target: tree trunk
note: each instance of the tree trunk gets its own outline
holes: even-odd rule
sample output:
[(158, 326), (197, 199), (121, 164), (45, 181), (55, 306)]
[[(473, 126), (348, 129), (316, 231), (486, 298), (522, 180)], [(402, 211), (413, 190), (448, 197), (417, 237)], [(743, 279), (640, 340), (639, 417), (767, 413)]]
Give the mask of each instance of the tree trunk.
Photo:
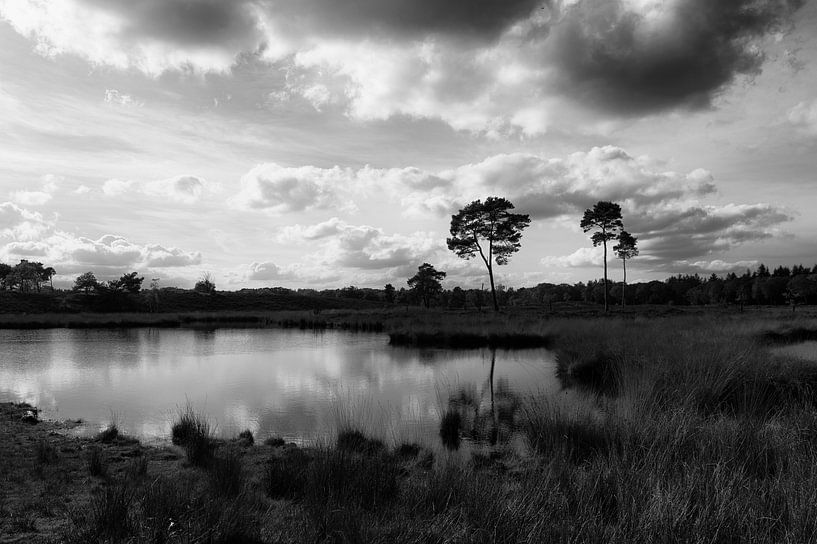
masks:
[(622, 297), (622, 308), (625, 307), (625, 302), (626, 280), (626, 259), (622, 257), (623, 267), (623, 276)]
[(607, 257), (607, 253), (606, 240), (603, 241), (604, 255), (604, 306), (605, 312), (609, 312), (608, 295), (607, 272), (607, 263), (606, 259)]
[(494, 279), (492, 271), (492, 266), (488, 266), (489, 277), (492, 294), (492, 298), (495, 312), (499, 312), (499, 308), (498, 304), (495, 290)]

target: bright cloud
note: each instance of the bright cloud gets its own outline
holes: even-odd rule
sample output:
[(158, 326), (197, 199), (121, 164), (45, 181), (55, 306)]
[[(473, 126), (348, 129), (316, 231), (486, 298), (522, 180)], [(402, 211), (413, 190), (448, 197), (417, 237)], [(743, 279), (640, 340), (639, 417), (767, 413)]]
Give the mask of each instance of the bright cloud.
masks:
[(101, 277), (117, 274), (129, 269), (185, 267), (200, 264), (203, 256), (198, 252), (188, 252), (178, 248), (152, 244), (143, 245), (133, 242), (122, 236), (106, 235), (96, 239), (87, 238), (57, 229), (56, 222), (45, 220), (41, 214), (24, 209), (11, 202), (0, 203), (0, 259), (7, 262), (22, 258), (37, 258), (56, 268), (61, 275), (92, 268)]
[(817, 98), (810, 103), (806, 102), (801, 102), (788, 111), (788, 121), (794, 126), (810, 135), (817, 136)]
[(240, 191), (230, 200), (230, 204), (236, 209), (248, 209), (263, 210), (275, 213), (300, 212), (307, 210), (344, 207), (348, 208), (353, 206), (347, 195), (345, 184), (356, 176), (352, 170), (340, 168), (324, 169), (308, 166), (295, 168), (283, 167), (274, 163), (267, 163), (255, 167), (242, 177)]
[(199, 177), (186, 175), (166, 179), (143, 182), (137, 181), (113, 179), (108, 180), (102, 185), (102, 190), (105, 195), (113, 197), (131, 193), (140, 194), (154, 198), (169, 199), (173, 201), (191, 204), (199, 200), (204, 194), (217, 192), (219, 187)]

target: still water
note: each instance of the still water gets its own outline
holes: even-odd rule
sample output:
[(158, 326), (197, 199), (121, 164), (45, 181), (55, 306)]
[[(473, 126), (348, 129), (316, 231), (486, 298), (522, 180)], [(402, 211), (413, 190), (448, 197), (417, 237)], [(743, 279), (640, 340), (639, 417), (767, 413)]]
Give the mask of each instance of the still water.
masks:
[[(352, 422), (387, 440), (428, 440), (436, 434), (440, 419), (451, 398), (468, 398), (476, 408), (490, 402), (491, 389), (521, 398), (531, 394), (555, 395), (559, 391), (553, 354), (545, 349), (491, 352), (487, 350), (452, 351), (389, 347), (386, 335), (341, 332), (268, 329), (142, 329), (110, 330), (49, 329), (45, 330), (0, 330), (0, 401), (25, 401), (42, 409), (45, 418), (82, 420), (85, 433), (97, 432), (114, 419), (122, 430), (148, 441), (167, 440), (174, 415), (189, 402), (197, 411), (203, 412), (225, 438), (249, 428), (259, 440), (275, 435), (302, 444), (323, 439), (346, 422)], [(492, 383), (490, 379), (492, 355), (496, 357)]]

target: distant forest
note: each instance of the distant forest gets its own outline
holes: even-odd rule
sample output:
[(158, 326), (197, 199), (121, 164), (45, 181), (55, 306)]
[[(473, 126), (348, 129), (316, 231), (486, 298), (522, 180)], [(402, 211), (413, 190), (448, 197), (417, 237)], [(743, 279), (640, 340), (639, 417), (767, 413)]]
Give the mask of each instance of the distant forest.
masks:
[[(817, 304), (817, 265), (811, 268), (800, 265), (790, 267), (780, 266), (772, 270), (762, 264), (754, 270), (747, 269), (741, 276), (731, 272), (725, 275), (675, 275), (665, 280), (626, 284), (626, 305), (721, 305), (725, 304), (748, 305), (788, 305)], [(51, 283), (55, 270), (40, 263), (22, 261), (14, 266), (0, 263), (0, 290), (28, 294), (74, 293), (77, 297), (87, 297), (118, 300), (117, 309), (150, 310), (150, 304), (123, 304), (126, 298), (144, 298), (146, 303), (158, 294), (189, 291), (201, 295), (227, 295), (231, 292), (217, 291), (209, 275), (205, 274), (192, 290), (158, 286), (155, 281), (149, 290), (141, 290), (142, 279), (134, 272), (108, 282), (97, 281), (91, 272), (80, 275), (71, 290), (55, 290)], [(559, 302), (578, 302), (604, 304), (603, 279), (586, 282), (554, 284), (542, 283), (532, 287), (515, 288), (499, 285), (496, 290), (500, 306), (550, 306)], [(252, 295), (261, 296), (301, 295), (312, 298), (347, 299), (367, 302), (366, 308), (373, 304), (422, 305), (422, 294), (416, 289), (388, 285), (381, 289), (350, 286), (337, 289), (291, 289), (280, 287), (241, 290), (234, 292), (242, 298)], [(482, 309), (491, 307), (491, 293), (486, 289), (466, 289), (455, 287), (436, 292), (429, 302), (432, 307), (455, 309)], [(621, 305), (622, 282), (608, 281), (612, 304)]]

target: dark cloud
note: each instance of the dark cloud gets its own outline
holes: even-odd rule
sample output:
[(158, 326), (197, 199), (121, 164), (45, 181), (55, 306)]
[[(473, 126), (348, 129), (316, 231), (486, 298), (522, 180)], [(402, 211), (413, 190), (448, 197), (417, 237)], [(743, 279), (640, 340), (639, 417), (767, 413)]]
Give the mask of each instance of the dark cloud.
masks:
[(252, 43), (257, 43), (260, 35), (257, 26), (257, 18), (252, 9), (253, 2), (244, 0), (83, 0), (96, 8), (122, 16), (127, 22), (125, 36), (140, 42), (145, 36), (184, 46), (198, 46), (209, 47), (215, 45), (225, 46), (252, 47)]
[(678, 107), (697, 109), (709, 107), (714, 97), (740, 75), (759, 74), (765, 55), (752, 43), (784, 24), (791, 14), (804, 4), (806, 0), (682, 0), (658, 3), (653, 14), (628, 9), (626, 2), (610, 0), (581, 0), (564, 12), (561, 22), (552, 29), (555, 59), (562, 72), (565, 90), (587, 103), (623, 114), (633, 114)]
[(543, 0), (295, 0), (271, 0), (266, 3), (273, 17), (291, 21), (297, 25), (313, 26), (314, 30), (330, 34), (366, 34), (371, 33), (406, 36), (438, 33), (488, 39), (496, 37), (510, 25), (529, 16), (531, 12), (543, 4)]

